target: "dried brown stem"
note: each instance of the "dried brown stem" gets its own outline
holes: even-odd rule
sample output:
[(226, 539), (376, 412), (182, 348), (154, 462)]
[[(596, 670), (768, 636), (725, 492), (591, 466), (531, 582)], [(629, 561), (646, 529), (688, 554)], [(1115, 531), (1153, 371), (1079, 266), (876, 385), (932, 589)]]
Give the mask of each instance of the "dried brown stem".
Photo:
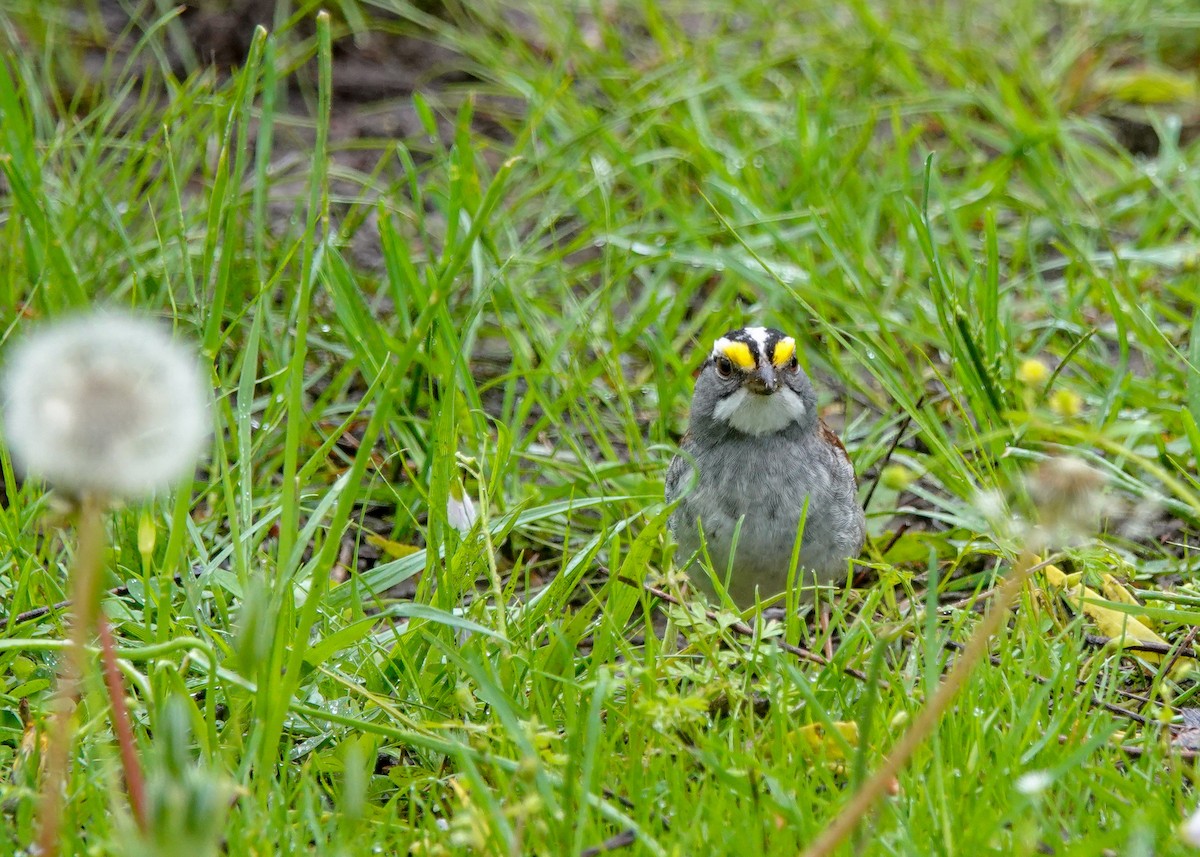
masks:
[[(1179, 646), (1148, 641), (1119, 640), (1101, 635), (1087, 634), (1084, 637), (1085, 642), (1092, 646), (1104, 647), (1116, 642), (1121, 649), (1133, 652), (1144, 652), (1175, 656), (1165, 672), (1180, 657), (1195, 659), (1200, 659), (1200, 653), (1189, 645), (1183, 645)], [(1194, 634), (1195, 629), (1189, 633), (1189, 638)]]
[[(898, 428), (883, 458), (876, 463), (877, 474), (863, 501), (863, 509), (868, 509), (878, 486), (882, 478), (883, 473), (913, 419), (913, 412), (908, 412)], [(926, 396), (923, 392), (914, 406), (913, 411), (919, 410), (925, 402)]]
[(144, 778), (133, 733), (131, 718), (126, 704), (124, 683), (118, 667), (113, 636), (107, 617), (101, 612), (98, 618), (98, 626), (104, 677), (110, 700), (114, 731), (118, 742), (126, 786), (132, 812), (139, 829), (145, 832), (147, 827)]
[[(10, 620), (0, 620), (0, 624), (6, 624), (17, 625), (40, 618), (52, 612), (64, 610), (71, 605), (71, 601), (67, 599), (48, 605), (36, 607), (13, 616)], [(126, 584), (108, 590), (107, 595), (119, 597), (129, 594), (129, 588)], [(174, 575), (175, 585), (182, 585), (183, 580), (182, 575), (178, 573)], [(201, 569), (197, 568), (192, 571), (196, 575), (201, 574)]]
[(917, 748), (932, 732), (977, 665), (985, 656), (991, 637), (1002, 627), (1013, 604), (1037, 561), (1031, 556), (1023, 555), (997, 592), (990, 607), (965, 645), (962, 655), (881, 766), (861, 787), (811, 846), (803, 853), (805, 857), (827, 857), (843, 842), (873, 805), (890, 787), (896, 776)]
[(580, 852), (580, 857), (596, 857), (601, 854), (613, 851), (634, 844), (637, 840), (636, 832), (632, 830), (625, 830), (597, 845), (587, 848)]
[[(916, 749), (932, 732), (977, 665), (985, 656), (992, 664), (1000, 666), (1000, 658), (986, 654), (991, 639), (1005, 623), (1009, 610), (1032, 573), (1046, 564), (1027, 554), (1022, 556), (1007, 579), (998, 587), (984, 594), (992, 603), (966, 644), (950, 643), (945, 645), (962, 653), (927, 704), (921, 711), (883, 764), (858, 791), (812, 846), (804, 852), (803, 857), (827, 857), (843, 842), (878, 798), (891, 788), (898, 773)], [(1090, 699), (1094, 705), (1141, 724), (1149, 722), (1142, 715), (1103, 700), (1093, 694)], [(621, 582), (644, 590), (659, 599), (680, 606), (681, 601), (663, 590), (618, 576)], [(827, 665), (829, 660), (816, 653), (776, 640), (781, 648), (806, 660), (821, 665)], [(1194, 654), (1190, 647), (1165, 647), (1149, 645), (1148, 650), (1190, 657)], [(753, 637), (753, 629), (741, 622), (729, 626), (735, 633)], [(1042, 685), (1050, 682), (1044, 676), (1026, 672), (1026, 677)], [(864, 680), (866, 676), (847, 667), (844, 672)], [(705, 611), (709, 619), (717, 619), (713, 612)], [(1086, 684), (1077, 678), (1076, 686)]]
[(39, 811), (40, 825), (38, 844), (40, 857), (55, 857), (58, 853), (68, 766), (72, 741), (71, 716), (80, 696), (83, 679), (87, 668), (87, 643), (94, 629), (98, 606), (98, 591), (104, 545), (103, 506), (101, 499), (93, 495), (86, 495), (80, 500), (77, 553), (71, 575), (71, 598), (73, 609), (70, 624), (70, 642), (61, 671), (56, 699), (57, 710), (52, 723)]
[[(1193, 644), (1198, 632), (1200, 632), (1200, 627), (1192, 626), (1189, 630), (1180, 644), (1171, 655), (1163, 667), (1163, 675), (1170, 675), (1179, 659), (1185, 656), (1195, 660), (1196, 656)], [(1184, 655), (1185, 651), (1191, 654)]]
[(884, 557), (907, 531), (910, 527), (910, 522), (903, 522), (892, 535), (888, 542), (879, 553)]

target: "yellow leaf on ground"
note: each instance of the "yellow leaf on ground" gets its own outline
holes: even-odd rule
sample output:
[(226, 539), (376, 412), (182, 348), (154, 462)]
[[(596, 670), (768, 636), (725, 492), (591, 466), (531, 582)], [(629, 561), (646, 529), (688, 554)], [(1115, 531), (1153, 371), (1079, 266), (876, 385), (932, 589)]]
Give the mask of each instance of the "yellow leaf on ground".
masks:
[(367, 534), (367, 542), (379, 548), (383, 551), (390, 557), (394, 559), (399, 559), (414, 554), (421, 550), (419, 547), (394, 541), (375, 534)]
[[(1044, 569), (1044, 577), (1049, 587), (1059, 592), (1071, 607), (1084, 613), (1104, 636), (1109, 637), (1115, 646), (1150, 643), (1170, 647), (1169, 643), (1136, 616), (1104, 605), (1105, 597), (1088, 587), (1082, 585), (1080, 574), (1067, 575), (1051, 564)], [(1101, 587), (1109, 602), (1134, 606), (1141, 606), (1135, 596), (1110, 574), (1104, 574), (1101, 580)], [(1170, 677), (1175, 680), (1182, 679), (1199, 665), (1192, 658), (1178, 658), (1170, 670)], [(1150, 663), (1162, 663), (1168, 656), (1160, 652), (1137, 652), (1138, 657)]]
[(1098, 76), (1095, 89), (1100, 93), (1115, 100), (1129, 104), (1146, 105), (1189, 101), (1195, 98), (1197, 91), (1196, 81), (1192, 75), (1175, 72), (1169, 69), (1146, 66), (1114, 72)]
[(832, 723), (842, 740), (828, 734), (827, 726), (822, 723), (814, 723), (798, 728), (792, 734), (792, 738), (804, 742), (811, 751), (820, 752), (831, 758), (845, 758), (843, 741), (855, 747), (858, 743), (859, 737), (858, 724), (852, 720)]
[[(1101, 579), (1101, 593), (1110, 601), (1126, 604), (1132, 606), (1140, 606), (1140, 603), (1132, 592), (1114, 576), (1110, 574), (1104, 574)], [(1153, 630), (1157, 630), (1156, 623), (1148, 617), (1138, 619), (1143, 624)]]

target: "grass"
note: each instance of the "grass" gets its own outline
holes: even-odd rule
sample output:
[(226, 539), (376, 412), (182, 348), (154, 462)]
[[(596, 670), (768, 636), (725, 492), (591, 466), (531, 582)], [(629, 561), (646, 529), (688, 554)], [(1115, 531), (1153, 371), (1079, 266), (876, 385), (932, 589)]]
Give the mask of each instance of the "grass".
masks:
[[(218, 435), (195, 483), (156, 503), (111, 514), (110, 585), (129, 589), (105, 602), (118, 634), (157, 821), (138, 853), (167, 854), (180, 840), (232, 852), (579, 854), (604, 843), (629, 854), (792, 853), (811, 842), (920, 709), (978, 618), (971, 605), (1022, 553), (1028, 532), (1006, 525), (1008, 511), (1029, 515), (1022, 481), (1047, 457), (1070, 453), (1103, 470), (1122, 505), (1105, 532), (1059, 556), (1064, 567), (1125, 577), (1166, 640), (1185, 642), (1200, 603), (1190, 542), (1200, 515), (1200, 337), (1195, 319), (1200, 189), (1190, 133), (1198, 101), (1190, 70), (1200, 16), (1185, 2), (798, 4), (759, 3), (546, 5), (346, 3), (319, 24), (314, 3), (284, 5), (229, 74), (206, 68), (180, 17), (146, 3), (99, 75), (83, 61), (101, 14), (15, 1), (0, 14), (0, 169), (0, 311), (6, 343), (39, 319), (95, 302), (133, 307), (167, 318), (212, 361)], [(1185, 853), (1176, 828), (1195, 807), (1190, 759), (1171, 743), (1194, 705), (1195, 681), (1172, 682), (1161, 666), (1085, 643), (1092, 626), (1035, 585), (954, 707), (898, 779), (898, 790), (860, 830), (866, 854)], [(849, 447), (866, 490), (884, 464), (899, 465), (871, 499), (867, 587), (833, 594), (827, 631), (794, 617), (744, 638), (686, 608), (661, 608), (619, 578), (657, 581), (672, 568), (660, 483), (686, 418), (692, 370), (716, 335), (749, 320), (788, 329)], [(38, 749), (65, 631), (60, 611), (17, 622), (18, 614), (62, 600), (75, 537), (37, 484), (20, 484), (4, 455), (0, 750), (4, 850), (19, 850), (34, 837)], [(412, 33), (452, 51), (469, 82), (440, 82), (387, 106), (423, 133), (375, 139), (339, 137), (336, 50), (369, 33)], [(82, 707), (63, 853), (133, 851), (106, 709), (97, 690)], [(475, 500), (481, 524), (464, 538), (446, 520), (458, 484)], [(1156, 132), (1157, 153), (1131, 155), (1114, 130), (1113, 116)], [(807, 742), (805, 727), (852, 722), (858, 736)], [(779, 650), (779, 636), (833, 656), (823, 668)], [(1103, 709), (1093, 698), (1141, 712), (1145, 725)], [(995, 492), (1009, 504), (999, 521), (980, 497)]]

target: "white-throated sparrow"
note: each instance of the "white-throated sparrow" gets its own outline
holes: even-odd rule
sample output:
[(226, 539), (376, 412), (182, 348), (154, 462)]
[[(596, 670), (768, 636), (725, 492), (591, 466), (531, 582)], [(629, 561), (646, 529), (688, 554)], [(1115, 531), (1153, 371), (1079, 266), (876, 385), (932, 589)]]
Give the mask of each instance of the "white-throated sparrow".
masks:
[[(732, 570), (725, 584), (734, 602), (743, 607), (754, 604), (756, 588), (761, 599), (776, 595), (786, 588), (795, 541), (804, 517), (797, 581), (826, 583), (847, 575), (847, 561), (862, 550), (866, 522), (852, 465), (839, 437), (820, 419), (813, 384), (797, 362), (794, 339), (773, 328), (749, 327), (729, 332), (717, 340), (696, 379), (688, 430), (666, 476), (666, 500), (680, 502), (668, 522), (684, 558), (700, 550), (701, 532), (716, 574), (724, 580), (727, 568)], [(706, 572), (693, 566), (692, 578), (711, 593)]]

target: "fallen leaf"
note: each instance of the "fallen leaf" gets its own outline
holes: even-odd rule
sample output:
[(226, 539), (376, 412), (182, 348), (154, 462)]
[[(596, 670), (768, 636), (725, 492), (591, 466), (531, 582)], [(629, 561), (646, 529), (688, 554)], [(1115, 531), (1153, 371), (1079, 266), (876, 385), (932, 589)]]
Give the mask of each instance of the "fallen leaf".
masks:
[(815, 753), (822, 753), (830, 758), (845, 758), (844, 747), (846, 743), (856, 747), (859, 740), (858, 724), (852, 720), (832, 723), (841, 738), (829, 735), (824, 723), (813, 723), (796, 729), (792, 734), (792, 738), (805, 743), (809, 749)]
[[(1140, 643), (1155, 643), (1169, 648), (1169, 643), (1136, 616), (1105, 606), (1103, 597), (1094, 590), (1083, 585), (1080, 573), (1067, 575), (1055, 566), (1049, 565), (1042, 571), (1048, 586), (1059, 593), (1072, 609), (1080, 611), (1094, 622), (1099, 631), (1111, 640), (1111, 644), (1118, 647)], [(1112, 575), (1104, 574), (1101, 587), (1116, 594), (1121, 589), (1120, 597), (1109, 597), (1108, 602), (1140, 606), (1139, 602)], [(1168, 676), (1177, 682), (1198, 666), (1192, 658), (1177, 658)], [(1170, 655), (1140, 651), (1136, 656), (1150, 663), (1161, 663)]]
[(1131, 70), (1125, 70), (1097, 76), (1095, 87), (1098, 93), (1126, 104), (1149, 105), (1187, 101), (1196, 98), (1197, 88), (1194, 77), (1165, 69), (1146, 66)]
[(367, 534), (367, 541), (381, 550), (391, 558), (397, 559), (409, 556), (420, 551), (419, 547), (394, 541), (375, 534)]

